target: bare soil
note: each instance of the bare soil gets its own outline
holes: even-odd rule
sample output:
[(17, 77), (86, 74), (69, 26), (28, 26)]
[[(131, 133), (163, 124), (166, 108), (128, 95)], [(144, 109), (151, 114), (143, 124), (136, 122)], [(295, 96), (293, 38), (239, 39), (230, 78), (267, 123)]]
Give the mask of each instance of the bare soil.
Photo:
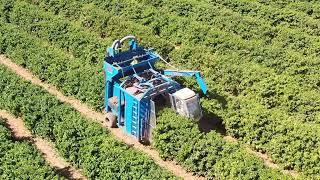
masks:
[(24, 121), (20, 119), (15, 117), (7, 112), (3, 110), (0, 110), (0, 116), (6, 120), (7, 121), (5, 121), (12, 134), (15, 139), (20, 140), (26, 140), (32, 143), (42, 154), (42, 155), (47, 162), (60, 174), (68, 179), (87, 179), (79, 170), (73, 167), (60, 156), (59, 155), (49, 141), (43, 139), (38, 137), (33, 136), (31, 132), (26, 128), (23, 122)]
[[(105, 116), (102, 112), (97, 112), (80, 101), (72, 97), (67, 97), (57, 90), (57, 88), (42, 81), (35, 76), (26, 69), (16, 64), (9, 59), (4, 56), (5, 55), (0, 55), (0, 63), (4, 65), (14, 72), (18, 75), (29, 81), (34, 84), (40, 86), (50, 93), (58, 98), (62, 102), (70, 104), (70, 105), (88, 119), (92, 121), (100, 123), (104, 128), (108, 128), (107, 124), (106, 124), (105, 120)], [(115, 129), (109, 128), (109, 129), (114, 136), (128, 145), (146, 154), (155, 161), (154, 162), (163, 168), (168, 170), (177, 176), (186, 179), (204, 179), (206, 178), (197, 176), (190, 172), (188, 172), (179, 165), (174, 161), (166, 161), (162, 160), (158, 152), (150, 147), (151, 146), (146, 146), (140, 143), (135, 139), (124, 134), (121, 129)]]
[[(25, 79), (30, 81), (34, 84), (42, 87), (46, 90), (51, 94), (56, 96), (60, 101), (70, 104), (72, 106), (83, 115), (87, 118), (93, 121), (100, 123), (103, 127), (108, 128), (108, 127), (105, 121), (105, 116), (102, 112), (97, 112), (80, 101), (72, 97), (67, 97), (57, 90), (57, 88), (42, 81), (35, 76), (26, 69), (16, 64), (9, 59), (4, 56), (5, 55), (0, 55), (0, 63), (6, 66), (14, 72), (19, 75)], [(204, 177), (200, 177), (196, 176), (189, 172), (185, 170), (174, 161), (165, 161), (161, 159), (159, 153), (155, 150), (148, 146), (143, 145), (136, 140), (126, 135), (119, 129), (109, 129), (116, 138), (137, 149), (145, 153), (154, 160), (157, 164), (166, 169), (170, 171), (175, 175), (181, 177), (185, 179), (205, 179)], [(245, 149), (250, 153), (255, 155), (263, 160), (266, 166), (275, 169), (279, 170), (294, 177), (298, 177), (299, 174), (295, 171), (289, 170), (283, 170), (279, 165), (275, 164), (271, 158), (266, 154), (261, 153), (255, 151), (248, 147)], [(230, 142), (237, 142), (238, 140), (230, 136), (224, 135), (224, 139)]]

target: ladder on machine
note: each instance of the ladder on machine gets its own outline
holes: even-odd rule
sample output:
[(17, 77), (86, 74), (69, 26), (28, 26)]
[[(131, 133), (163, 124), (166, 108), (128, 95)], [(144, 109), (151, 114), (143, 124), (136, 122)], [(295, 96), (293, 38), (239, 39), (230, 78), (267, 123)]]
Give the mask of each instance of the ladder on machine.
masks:
[[(140, 102), (135, 100), (134, 102), (133, 100), (132, 113), (131, 131), (131, 135), (132, 135), (140, 139), (144, 138), (145, 137), (147, 132), (145, 132), (148, 122), (150, 112), (149, 111), (149, 103), (147, 102)], [(138, 136), (140, 135), (141, 137)]]
[(138, 103), (139, 102), (135, 101), (133, 102), (132, 111), (132, 115), (131, 130), (131, 134), (136, 137), (139, 138), (138, 135), (138, 133), (137, 133), (139, 130), (139, 124)]

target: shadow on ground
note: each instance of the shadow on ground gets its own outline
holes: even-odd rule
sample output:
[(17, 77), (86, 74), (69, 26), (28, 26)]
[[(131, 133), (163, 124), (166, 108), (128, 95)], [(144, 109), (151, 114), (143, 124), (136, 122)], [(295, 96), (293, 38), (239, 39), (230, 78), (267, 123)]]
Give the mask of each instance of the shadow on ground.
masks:
[(68, 167), (57, 169), (55, 169), (55, 172), (60, 175), (64, 177), (69, 177), (67, 178), (72, 180), (75, 178), (72, 178), (72, 171), (70, 166), (66, 166)]
[[(197, 122), (198, 126), (200, 131), (203, 132), (207, 133), (213, 130), (223, 135), (226, 135), (226, 129), (222, 118), (217, 115), (213, 113), (208, 111), (207, 109), (203, 109), (203, 111), (204, 115), (202, 119)], [(204, 96), (208, 99), (217, 100), (223, 109), (226, 109), (227, 105), (227, 100), (222, 96), (216, 93), (209, 92)], [(197, 92), (200, 93), (202, 92)]]

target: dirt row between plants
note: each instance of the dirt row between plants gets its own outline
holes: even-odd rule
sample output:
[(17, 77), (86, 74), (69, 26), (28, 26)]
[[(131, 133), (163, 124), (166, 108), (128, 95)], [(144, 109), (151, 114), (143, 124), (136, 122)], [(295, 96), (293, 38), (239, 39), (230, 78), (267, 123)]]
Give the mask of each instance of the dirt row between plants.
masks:
[[(0, 63), (4, 65), (17, 74), (30, 82), (43, 88), (51, 94), (55, 96), (62, 102), (70, 104), (70, 105), (84, 116), (90, 120), (100, 123), (103, 127), (108, 128), (105, 122), (105, 116), (103, 113), (97, 112), (80, 101), (72, 97), (68, 97), (64, 95), (53, 86), (49, 84), (43, 82), (38, 78), (31, 73), (26, 69), (16, 64), (9, 59), (4, 56), (5, 55), (0, 55)], [(160, 154), (149, 146), (146, 146), (140, 143), (135, 139), (124, 134), (121, 129), (115, 129), (109, 128), (110, 132), (118, 139), (129, 145), (134, 148), (139, 150), (139, 151), (143, 152), (153, 159), (155, 163), (171, 172), (175, 175), (182, 178), (187, 179), (206, 179), (203, 177), (194, 176), (192, 172), (188, 172), (179, 165), (174, 161), (165, 161), (161, 159)]]
[(0, 110), (0, 117), (4, 118), (5, 122), (10, 130), (14, 138), (18, 140), (25, 140), (33, 144), (42, 154), (44, 158), (49, 164), (51, 166), (57, 171), (57, 173), (63, 176), (68, 179), (79, 179), (83, 180), (87, 179), (86, 177), (82, 175), (81, 171), (75, 168), (67, 162), (57, 153), (55, 149), (51, 143), (46, 140), (42, 139), (43, 138), (36, 137), (26, 128), (23, 122), (24, 121), (20, 119), (15, 117), (9, 113), (3, 110)]
[[(103, 127), (108, 128), (104, 120), (105, 116), (103, 113), (94, 111), (94, 110), (78, 100), (73, 97), (68, 97), (64, 95), (53, 86), (42, 81), (26, 69), (16, 64), (9, 59), (4, 56), (5, 55), (0, 55), (0, 63), (6, 66), (11, 70), (17, 74), (25, 79), (30, 81), (34, 84), (42, 87), (51, 94), (57, 97), (61, 101), (69, 104), (83, 115), (89, 119), (100, 123)], [(196, 176), (189, 172), (185, 170), (174, 161), (166, 161), (162, 160), (158, 152), (151, 147), (143, 145), (136, 140), (126, 135), (119, 129), (109, 129), (111, 132), (117, 139), (121, 140), (127, 144), (145, 153), (151, 157), (156, 163), (162, 167), (167, 169), (177, 176), (181, 177), (185, 179), (203, 179), (205, 178)], [(248, 152), (255, 155), (263, 160), (265, 165), (268, 167), (282, 171), (284, 174), (288, 174), (296, 178), (300, 175), (296, 171), (288, 170), (284, 170), (278, 165), (266, 154), (261, 153), (253, 150), (246, 146)], [(230, 136), (224, 136), (224, 139), (230, 142), (237, 142), (238, 140)]]

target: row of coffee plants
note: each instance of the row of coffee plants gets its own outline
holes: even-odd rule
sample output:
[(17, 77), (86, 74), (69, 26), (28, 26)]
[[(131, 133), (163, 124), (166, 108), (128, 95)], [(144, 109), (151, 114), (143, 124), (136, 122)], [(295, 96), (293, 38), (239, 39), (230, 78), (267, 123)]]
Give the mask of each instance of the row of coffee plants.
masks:
[[(243, 55), (250, 54), (251, 51), (260, 52), (259, 47), (255, 47), (253, 41), (248, 49), (248, 42), (220, 30), (214, 30), (216, 37), (207, 40), (207, 42), (218, 44), (212, 48), (204, 45), (196, 45), (197, 42), (181, 44), (181, 48), (171, 51), (169, 55), (174, 59), (176, 64), (182, 64), (186, 67), (196, 67), (204, 72), (209, 84), (210, 90), (223, 94), (230, 105), (230, 109), (214, 97), (218, 97), (214, 93), (202, 101), (206, 111), (219, 114), (225, 120), (227, 131), (231, 134), (251, 144), (255, 148), (265, 151), (272, 155), (278, 153), (273, 147), (272, 143), (264, 140), (270, 137), (262, 133), (258, 138), (247, 135), (246, 131), (236, 124), (250, 128), (252, 124), (243, 124), (247, 117), (251, 117), (256, 112), (250, 111), (248, 116), (239, 116), (240, 119), (233, 120), (233, 113), (246, 110), (236, 108), (244, 108), (251, 103), (263, 105), (268, 114), (273, 113), (275, 109), (282, 109), (276, 114), (282, 114), (276, 119), (270, 116), (270, 123), (279, 124), (279, 131), (264, 127), (268, 134), (275, 133), (275, 137), (286, 137), (287, 129), (292, 129), (296, 132), (303, 131), (310, 126), (304, 125), (296, 129), (294, 125), (287, 125), (286, 118), (286, 110), (291, 115), (290, 119), (296, 122), (319, 122), (317, 106), (317, 94), (307, 93), (311, 89), (317, 93), (317, 66), (311, 63), (306, 64), (307, 73), (302, 69), (297, 69), (298, 65), (290, 68), (293, 72), (303, 72), (290, 79), (291, 74), (278, 75), (269, 68), (264, 67), (252, 61), (252, 55), (243, 58)], [(101, 48), (105, 41), (110, 41), (109, 37), (120, 38), (115, 35), (124, 35), (129, 28), (133, 33), (139, 27), (150, 32), (148, 28), (126, 20), (121, 16), (102, 23), (96, 17), (105, 17), (102, 10), (92, 5), (84, 6), (80, 3), (73, 2), (69, 4), (57, 2), (51, 4), (54, 8), (62, 7), (56, 12), (65, 12), (65, 16), (73, 22), (64, 20), (62, 16), (54, 16), (50, 13), (46, 13), (26, 3), (20, 3), (14, 11), (19, 14), (29, 8), (37, 11), (29, 16), (26, 12), (22, 17), (29, 17), (26, 22), (13, 17), (20, 17), (7, 13), (7, 21), (11, 19), (26, 31), (42, 39), (46, 39), (50, 44), (56, 47), (65, 49), (77, 58), (68, 57), (68, 53), (64, 53), (49, 46), (51, 52), (59, 52), (57, 57), (52, 57), (54, 53), (49, 56), (42, 57), (46, 62), (29, 57), (28, 52), (13, 53), (16, 44), (9, 44), (15, 42), (15, 35), (8, 35), (4, 41), (10, 45), (4, 53), (11, 54), (12, 58), (17, 62), (28, 67), (40, 76), (65, 90), (66, 94), (74, 95), (84, 101), (96, 105), (101, 105), (103, 101), (102, 91), (103, 87), (102, 76), (98, 73), (101, 67), (101, 63), (89, 63), (85, 53), (72, 53), (78, 50), (72, 46), (63, 46), (63, 43), (75, 44), (81, 40), (84, 52), (90, 51), (91, 45), (98, 43)], [(315, 163), (297, 163), (291, 152), (285, 151), (285, 155), (291, 157), (286, 166), (289, 169), (303, 170), (307, 167), (313, 169), (319, 165)], [(84, 13), (71, 13), (65, 8), (72, 6), (84, 8)], [(278, 146), (283, 146), (289, 149), (294, 146), (295, 139), (290, 139), (290, 143), (281, 142)], [(267, 50), (270, 60), (274, 57), (272, 53), (278, 48), (274, 47)], [(288, 160), (280, 156), (274, 156), (275, 162), (285, 162)], [(33, 24), (35, 19), (40, 21), (32, 31), (28, 24)], [(53, 29), (63, 23), (68, 31)], [(176, 38), (176, 34), (168, 34), (168, 41), (163, 41), (170, 48), (169, 37)], [(107, 38), (99, 39), (97, 34), (108, 34)], [(102, 48), (96, 51), (99, 56), (104, 57)], [(40, 56), (42, 52), (32, 52), (31, 56)], [(75, 32), (82, 34), (76, 38), (71, 38)], [(87, 86), (88, 79), (92, 82), (100, 82)], [(314, 139), (313, 134), (305, 137), (310, 140)], [(50, 68), (37, 65), (47, 63)], [(46, 49), (42, 42), (35, 43)], [(59, 79), (53, 77), (56, 73), (60, 74)], [(137, 26), (134, 30), (126, 24)], [(25, 33), (25, 38), (35, 40)], [(309, 152), (315, 153), (314, 149), (307, 148)], [(51, 36), (55, 37), (54, 41), (47, 38)], [(293, 60), (300, 59), (299, 53)], [(178, 36), (186, 36), (182, 31)], [(272, 84), (280, 84), (275, 89)], [(260, 119), (252, 119), (253, 124)], [(303, 159), (304, 155), (300, 154), (298, 158)], [(107, 29), (102, 31), (103, 23)], [(310, 58), (310, 62), (314, 62), (315, 58)], [(115, 19), (126, 23), (120, 24)], [(212, 51), (219, 52), (212, 56)], [(32, 51), (33, 45), (27, 48)], [(63, 36), (57, 36), (53, 34), (63, 34)], [(236, 97), (246, 95), (241, 99)], [(28, 57), (31, 61), (21, 57)], [(87, 72), (88, 76), (81, 72)], [(88, 93), (88, 87), (92, 90)], [(143, 33), (139, 31), (144, 39)], [(299, 89), (300, 85), (304, 90)], [(76, 25), (81, 23), (81, 27)], [(86, 33), (86, 29), (91, 33)], [(299, 61), (303, 63), (305, 59)], [(250, 101), (245, 100), (250, 97)], [(85, 39), (89, 37), (90, 41)], [(243, 106), (234, 106), (239, 104)], [(242, 133), (233, 133), (238, 131)]]
[(23, 179), (49, 179), (47, 180), (56, 179), (63, 179), (63, 177), (57, 175), (55, 171), (47, 164), (39, 152), (32, 145), (27, 142), (24, 142), (24, 140), (17, 140), (12, 137), (10, 132), (5, 125), (5, 119), (0, 118), (0, 179), (17, 179), (15, 178)]
[[(275, 70), (275, 73), (283, 73), (282, 79), (285, 79), (289, 76), (295, 76), (297, 80), (288, 82), (287, 83), (289, 87), (301, 86), (302, 82), (303, 87), (310, 91), (310, 89), (317, 88), (318, 80), (317, 74), (318, 68), (318, 63), (315, 56), (311, 54), (317, 53), (317, 41), (309, 39), (306, 48), (309, 52), (301, 51), (301, 53), (297, 53), (295, 49), (291, 49), (300, 46), (299, 44), (293, 45), (292, 43), (286, 48), (279, 44), (279, 42), (291, 42), (290, 37), (282, 37), (275, 40), (277, 47), (273, 44), (269, 46), (265, 46), (261, 41), (250, 41), (250, 43), (244, 41), (240, 38), (236, 36), (231, 36), (218, 30), (210, 30), (211, 36), (215, 35), (215, 38), (207, 38), (206, 42), (217, 45), (212, 50), (219, 54), (229, 55), (228, 58), (235, 57), (230, 56), (231, 50), (238, 56), (237, 59), (241, 58), (241, 62), (244, 64), (245, 60), (257, 62)], [(187, 63), (194, 67), (201, 68), (205, 73), (205, 68), (200, 64), (209, 64), (214, 63), (210, 67), (218, 66), (217, 68), (221, 69), (225, 67), (219, 67), (219, 64), (209, 61), (218, 61), (214, 59), (203, 60), (203, 58), (209, 58), (208, 56), (203, 57), (203, 54), (207, 54), (211, 52), (210, 50), (205, 50), (213, 47), (207, 47), (194, 44), (191, 44), (192, 48), (182, 47), (181, 49), (172, 51), (169, 55), (179, 63), (183, 64)], [(76, 16), (85, 21), (91, 22), (89, 29), (101, 29), (101, 23), (96, 21), (96, 16), (103, 18), (104, 11), (100, 11), (92, 7), (91, 8), (85, 7), (85, 13), (78, 12)], [(121, 32), (121, 34), (126, 34), (120, 30), (122, 29), (116, 29), (117, 26), (111, 20), (106, 29), (104, 34), (114, 31)], [(299, 99), (310, 99), (310, 94), (300, 90), (295, 96)], [(285, 108), (289, 106), (286, 101), (280, 101), (274, 107), (280, 108), (281, 107)], [(238, 79), (233, 81), (237, 82), (247, 79), (250, 83), (253, 77), (238, 77)], [(232, 90), (239, 94), (247, 85)], [(295, 112), (297, 116), (304, 116), (305, 111)], [(186, 20), (181, 22), (181, 27), (189, 21), (187, 18)], [(299, 37), (294, 37), (296, 38), (293, 42), (301, 42)], [(204, 27), (199, 24), (191, 27)], [(195, 65), (194, 65), (194, 60), (201, 61)], [(255, 72), (261, 71), (261, 68), (254, 70)], [(291, 94), (281, 93), (287, 97)], [(96, 39), (93, 43), (97, 43), (100, 40)], [(35, 19), (38, 19), (38, 16), (31, 16)], [(91, 40), (86, 46), (90, 47)], [(66, 33), (66, 37), (70, 37), (70, 34)], [(28, 23), (19, 22), (19, 25)], [(142, 38), (146, 37), (150, 37), (148, 32), (148, 36), (142, 36)], [(271, 74), (267, 76), (275, 76), (275, 74)], [(290, 34), (297, 34), (299, 33), (293, 32)], [(248, 69), (251, 74), (253, 70)], [(86, 23), (80, 20), (81, 24)], [(210, 27), (205, 27), (202, 29), (207, 29)], [(63, 37), (59, 40), (63, 42)], [(228, 92), (228, 87), (224, 87)], [(292, 113), (292, 111), (287, 111), (287, 113)], [(72, 11), (65, 14), (71, 14)], [(225, 20), (221, 22), (230, 22)], [(75, 45), (78, 43), (73, 41)], [(86, 56), (85, 52), (82, 56)], [(233, 63), (241, 63), (232, 61)], [(220, 73), (217, 77), (221, 77)], [(284, 38), (289, 38), (285, 41)], [(224, 76), (230, 76), (228, 75), (224, 74)], [(187, 39), (183, 34), (182, 36)], [(126, 29), (130, 29), (128, 26)], [(283, 35), (288, 33), (287, 31)], [(207, 74), (213, 74), (211, 72)], [(40, 36), (42, 38), (46, 37)], [(244, 56), (247, 58), (242, 58)], [(134, 32), (135, 30), (131, 29)]]
[(198, 129), (198, 125), (190, 120), (177, 115), (176, 113), (169, 109), (165, 109), (164, 111), (159, 113), (157, 121), (158, 123), (154, 133), (154, 145), (159, 151), (164, 158), (170, 159), (174, 159), (185, 166), (187, 169), (195, 171), (208, 177), (216, 177), (224, 179), (290, 179), (290, 176), (285, 175), (278, 171), (266, 167), (261, 159), (249, 153), (238, 143), (227, 142), (221, 135), (213, 131), (206, 133), (202, 132)]
[[(97, 124), (88, 122), (70, 107), (58, 101), (51, 95), (45, 92), (40, 88), (33, 85), (28, 82), (24, 81), (2, 66), (0, 66), (0, 72), (2, 75), (2, 80), (0, 84), (0, 107), (9, 111), (14, 114), (23, 118), (27, 126), (36, 134), (49, 139), (54, 142), (59, 152), (76, 166), (82, 168), (87, 176), (91, 178), (107, 177), (130, 178), (172, 178), (164, 171), (159, 168), (149, 159), (110, 137), (110, 135)], [(190, 171), (193, 171), (210, 179), (215, 177), (223, 179), (235, 178), (239, 179), (246, 178), (251, 178), (268, 179), (272, 178), (281, 179), (290, 179), (290, 177), (285, 175), (278, 171), (266, 167), (262, 161), (253, 155), (248, 154), (240, 145), (226, 142), (220, 135), (213, 132), (206, 134), (200, 132), (191, 121), (180, 117), (171, 112), (167, 114), (162, 114), (158, 129), (155, 134), (156, 139), (156, 143), (155, 147), (160, 151), (164, 158), (176, 159)], [(180, 122), (184, 126), (183, 130), (169, 119), (171, 117), (177, 117)], [(197, 142), (196, 147), (192, 142)], [(179, 149), (180, 145), (184, 148)]]
[[(155, 164), (152, 159), (122, 143), (117, 140), (106, 130), (96, 123), (90, 122), (79, 113), (69, 106), (59, 101), (53, 96), (36, 86), (20, 78), (12, 72), (11, 72), (1, 65), (0, 68), (1, 79), (0, 84), (0, 107), (23, 119), (27, 127), (35, 134), (52, 141), (59, 153), (76, 167), (82, 169), (88, 178), (97, 179), (105, 178), (110, 179), (175, 179), (172, 175)], [(1, 145), (2, 149), (6, 147)], [(8, 156), (7, 160), (11, 159)]]

